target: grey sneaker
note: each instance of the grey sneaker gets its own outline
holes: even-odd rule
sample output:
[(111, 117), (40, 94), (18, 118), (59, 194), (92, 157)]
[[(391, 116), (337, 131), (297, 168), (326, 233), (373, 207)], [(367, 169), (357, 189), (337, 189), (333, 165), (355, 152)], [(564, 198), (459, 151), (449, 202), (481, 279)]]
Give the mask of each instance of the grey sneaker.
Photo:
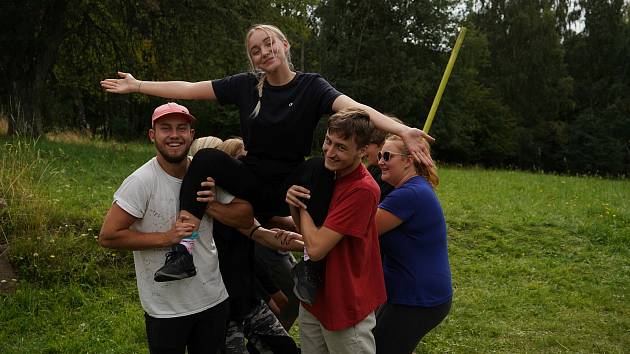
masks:
[(166, 260), (164, 265), (155, 274), (153, 279), (157, 282), (164, 282), (188, 278), (196, 275), (196, 269), (193, 260), (193, 256), (187, 250), (185, 246), (181, 244), (174, 245), (171, 251), (166, 254)]
[(307, 304), (312, 305), (316, 299), (317, 290), (323, 281), (322, 276), (323, 268), (321, 263), (308, 260), (297, 263), (292, 269), (292, 274), (294, 283), (293, 292), (298, 299)]

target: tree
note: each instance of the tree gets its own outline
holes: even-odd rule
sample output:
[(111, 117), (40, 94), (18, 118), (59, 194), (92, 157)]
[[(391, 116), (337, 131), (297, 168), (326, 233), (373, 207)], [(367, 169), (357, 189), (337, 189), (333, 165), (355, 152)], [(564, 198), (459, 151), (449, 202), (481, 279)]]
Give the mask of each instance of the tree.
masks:
[(471, 164), (483, 164), (487, 166), (501, 166), (509, 164), (515, 159), (518, 147), (516, 140), (516, 121), (511, 111), (501, 100), (500, 95), (482, 82), (481, 72), (487, 71), (490, 64), (490, 55), (487, 37), (471, 26), (467, 34), (455, 68), (450, 79), (431, 133), (437, 140), (434, 149), (438, 158), (443, 161)]
[[(245, 30), (253, 24), (271, 19), (278, 25), (307, 39), (309, 33), (305, 9), (312, 2), (301, 0), (269, 1), (249, 0), (229, 3), (211, 2), (199, 0), (176, 1), (156, 0), (138, 2), (82, 0), (51, 0), (39, 2), (2, 1), (0, 42), (7, 55), (0, 57), (0, 75), (3, 85), (0, 89), (0, 103), (19, 102), (29, 123), (19, 125), (30, 127), (28, 133), (36, 136), (53, 127), (88, 129), (103, 136), (136, 137), (148, 127), (146, 119), (153, 107), (164, 100), (140, 95), (117, 96), (103, 93), (97, 84), (102, 78), (115, 76), (117, 70), (126, 70), (143, 79), (164, 80), (178, 79), (196, 81), (217, 78), (248, 69), (248, 63), (243, 45)], [(210, 133), (225, 136), (238, 134), (238, 115), (231, 109), (199, 102), (186, 103), (201, 117), (200, 133)]]
[(584, 0), (579, 3), (584, 13), (585, 23), (583, 32), (570, 36), (565, 43), (567, 49), (569, 69), (576, 82), (575, 94), (577, 105), (573, 113), (577, 118), (569, 126), (569, 168), (576, 172), (597, 172), (629, 175), (630, 171), (630, 98), (630, 23), (628, 17), (628, 10), (630, 5), (621, 0), (599, 1)]
[(24, 127), (25, 131), (16, 132), (16, 122), (10, 121), (9, 129), (10, 133), (21, 133), (33, 135), (41, 134), (43, 130), (43, 121), (46, 111), (43, 106), (50, 74), (58, 56), (59, 47), (67, 32), (65, 19), (69, 11), (68, 2), (63, 0), (53, 0), (37, 2), (9, 1), (3, 2), (0, 21), (0, 44), (4, 53), (12, 53), (8, 56), (3, 55), (0, 61), (0, 78), (5, 84), (1, 92), (5, 99), (10, 96), (19, 98), (24, 113), (18, 119), (25, 119), (17, 126)]
[(516, 164), (528, 168), (542, 168), (546, 170), (561, 170), (565, 168), (566, 140), (566, 129), (569, 119), (569, 113), (575, 105), (571, 97), (574, 82), (567, 72), (561, 40), (561, 33), (557, 21), (558, 17), (566, 12), (566, 4), (561, 1), (490, 0), (480, 2), (478, 11), (470, 15), (470, 21), (488, 36), (491, 62), (482, 74), (483, 83), (501, 95), (501, 100), (510, 110), (516, 121), (519, 149)]
[(453, 33), (449, 10), (455, 1), (347, 1), (331, 0), (322, 2), (315, 12), (317, 20), (319, 71), (341, 91), (384, 112), (392, 113), (412, 125), (417, 126), (429, 110), (430, 96), (439, 81), (444, 56), (440, 49), (447, 37), (446, 33)]

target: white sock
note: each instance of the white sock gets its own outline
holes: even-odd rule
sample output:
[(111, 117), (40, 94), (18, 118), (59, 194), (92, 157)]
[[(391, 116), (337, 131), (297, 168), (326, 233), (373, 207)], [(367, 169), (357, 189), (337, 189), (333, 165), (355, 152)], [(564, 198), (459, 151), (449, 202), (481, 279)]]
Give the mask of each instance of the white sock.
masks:
[(194, 248), (197, 239), (199, 235), (197, 231), (194, 231), (189, 237), (182, 239), (179, 243), (185, 246), (188, 251), (191, 255)]

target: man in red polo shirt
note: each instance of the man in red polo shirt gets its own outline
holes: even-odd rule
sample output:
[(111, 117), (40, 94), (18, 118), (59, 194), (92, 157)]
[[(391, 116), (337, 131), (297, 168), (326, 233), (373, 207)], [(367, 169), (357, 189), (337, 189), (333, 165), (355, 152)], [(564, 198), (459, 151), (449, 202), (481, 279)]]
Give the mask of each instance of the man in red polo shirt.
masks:
[(386, 296), (375, 217), (380, 194), (378, 186), (361, 162), (369, 141), (373, 127), (366, 112), (358, 109), (339, 111), (330, 117), (323, 147), (325, 167), (335, 173), (335, 185), (327, 216), (322, 227), (317, 229), (301, 198), (310, 199), (310, 191), (304, 187), (295, 185), (289, 188), (286, 199), (302, 234), (306, 252), (313, 261), (325, 259), (324, 283), (318, 290), (315, 302), (311, 305), (301, 304), (299, 312), (300, 335), (302, 353), (375, 353), (376, 349), (372, 329), (375, 325), (375, 309), (386, 300)]

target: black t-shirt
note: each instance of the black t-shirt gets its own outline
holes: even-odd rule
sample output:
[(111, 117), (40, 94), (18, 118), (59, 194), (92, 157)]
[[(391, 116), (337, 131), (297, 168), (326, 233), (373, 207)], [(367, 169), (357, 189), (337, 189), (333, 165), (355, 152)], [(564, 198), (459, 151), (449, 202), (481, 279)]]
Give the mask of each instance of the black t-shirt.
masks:
[(321, 116), (332, 113), (332, 104), (341, 94), (318, 74), (297, 72), (294, 78), (284, 86), (273, 86), (265, 82), (263, 89), (259, 114), (255, 118), (251, 114), (258, 101), (258, 95), (256, 87), (259, 79), (252, 73), (243, 73), (217, 80), (212, 81), (214, 92), (220, 104), (234, 104), (239, 107), (241, 132), (248, 155), (263, 159), (287, 161), (302, 161), (304, 157), (310, 154), (314, 131)]

